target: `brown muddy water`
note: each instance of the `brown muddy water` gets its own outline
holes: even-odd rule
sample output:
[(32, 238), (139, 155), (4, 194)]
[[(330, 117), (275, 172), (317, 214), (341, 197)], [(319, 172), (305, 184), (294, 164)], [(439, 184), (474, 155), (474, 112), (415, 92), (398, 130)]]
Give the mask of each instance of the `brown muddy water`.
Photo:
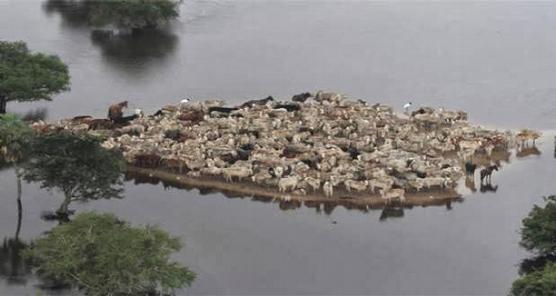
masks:
[[(93, 210), (110, 212), (135, 224), (153, 223), (184, 239), (186, 247), (175, 257), (199, 274), (193, 286), (178, 295), (219, 294), (353, 294), (504, 295), (517, 275), (517, 264), (528, 255), (518, 246), (520, 221), (543, 195), (556, 193), (553, 129), (556, 124), (556, 60), (553, 55), (556, 39), (550, 28), (556, 27), (556, 3), (387, 3), (344, 1), (185, 1), (182, 17), (162, 32), (134, 37), (97, 38), (81, 23), (66, 17), (71, 14), (45, 11), (42, 1), (0, 0), (0, 40), (25, 40), (32, 49), (58, 54), (69, 65), (72, 76), (72, 90), (47, 103), (9, 104), (10, 111), (23, 112), (45, 106), (51, 119), (82, 114), (104, 116), (107, 104), (125, 98), (149, 112), (187, 96), (198, 98), (221, 97), (233, 102), (270, 95), (285, 96), (308, 90), (329, 89), (398, 107), (410, 99), (416, 105), (429, 105), (468, 111), (474, 123), (507, 128), (529, 127), (549, 130), (538, 144), (541, 154), (518, 158), (514, 155), (492, 179), (497, 192), (466, 192), (462, 201), (446, 205), (397, 210), (350, 210), (340, 207), (319, 210), (304, 206), (287, 210), (278, 204), (228, 197), (222, 194), (127, 182), (125, 199), (96, 201), (71, 205), (76, 211)], [(35, 184), (24, 184), (21, 239), (28, 242), (56, 224), (39, 219), (42, 211), (56, 208), (61, 200), (58, 193), (43, 192)], [(0, 239), (13, 237), (17, 224), (16, 185), (13, 170), (0, 170)], [(1, 276), (0, 295), (36, 295), (36, 282), (32, 277), (14, 283)]]

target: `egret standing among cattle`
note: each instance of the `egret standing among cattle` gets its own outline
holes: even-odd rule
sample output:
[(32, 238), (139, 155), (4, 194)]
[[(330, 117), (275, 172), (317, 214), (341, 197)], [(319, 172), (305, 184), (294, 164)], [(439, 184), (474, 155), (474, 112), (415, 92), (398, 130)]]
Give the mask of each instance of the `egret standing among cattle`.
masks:
[(186, 97), (186, 98), (181, 99), (179, 105), (177, 105), (181, 108), (183, 108), (189, 104), (192, 100), (190, 98)]
[(405, 113), (408, 113), (409, 109), (412, 105), (412, 102), (407, 102), (409, 103), (404, 104), (403, 108)]

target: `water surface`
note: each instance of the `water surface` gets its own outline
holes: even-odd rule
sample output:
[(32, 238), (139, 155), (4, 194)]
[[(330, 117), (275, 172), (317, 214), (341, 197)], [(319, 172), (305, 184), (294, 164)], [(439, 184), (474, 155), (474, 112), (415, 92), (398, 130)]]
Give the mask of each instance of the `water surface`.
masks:
[[(63, 18), (59, 12), (47, 12), (40, 1), (0, 0), (0, 39), (25, 40), (32, 49), (58, 54), (71, 68), (72, 90), (47, 103), (10, 104), (8, 109), (22, 113), (45, 105), (51, 119), (82, 114), (105, 116), (107, 104), (124, 99), (149, 111), (187, 96), (198, 98), (224, 97), (231, 105), (247, 98), (260, 98), (270, 94), (285, 98), (304, 90), (331, 89), (373, 102), (379, 101), (399, 107), (409, 99), (417, 105), (441, 106), (469, 111), (473, 122), (503, 128), (531, 127), (543, 129), (554, 129), (556, 106), (556, 61), (553, 57), (556, 39), (551, 29), (556, 26), (556, 3), (387, 3), (344, 1), (188, 1), (184, 6), (181, 18), (160, 34), (107, 39), (92, 34), (87, 27)], [(365, 212), (337, 207), (329, 214), (305, 207), (282, 212), (277, 204), (227, 197), (218, 193), (207, 195), (155, 185), (127, 183), (124, 200), (97, 201), (72, 206), (79, 211), (90, 209), (111, 212), (135, 224), (154, 223), (185, 240), (186, 246), (175, 258), (199, 273), (193, 287), (178, 294), (393, 294), (462, 295), (505, 294), (517, 275), (517, 264), (528, 255), (518, 246), (520, 221), (543, 196), (556, 192), (552, 132), (548, 131), (540, 146), (542, 154), (513, 160), (492, 178), (499, 187), (497, 192), (466, 194), (464, 201), (450, 206), (406, 209), (402, 217), (380, 220), (381, 210)], [(61, 200), (58, 193), (41, 192), (33, 183), (24, 185), (24, 212), (21, 238), (27, 242), (55, 225), (39, 219), (41, 211), (56, 208)], [(15, 177), (11, 169), (0, 171), (0, 237), (12, 237), (17, 223)], [(0, 295), (35, 295), (34, 279), (29, 279), (26, 285), (11, 285), (0, 279)]]

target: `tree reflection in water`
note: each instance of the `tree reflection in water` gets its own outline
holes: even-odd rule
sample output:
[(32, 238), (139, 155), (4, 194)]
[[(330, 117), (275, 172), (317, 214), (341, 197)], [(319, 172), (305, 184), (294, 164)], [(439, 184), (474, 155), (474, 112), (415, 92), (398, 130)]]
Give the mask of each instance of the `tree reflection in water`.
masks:
[(23, 174), (26, 181), (39, 183), (41, 188), (60, 191), (64, 195), (64, 199), (56, 214), (60, 221), (68, 221), (70, 213), (69, 206), (71, 202), (78, 200), (84, 201), (97, 199), (122, 198), (123, 187), (121, 173), (125, 165), (122, 155), (118, 151), (107, 150), (101, 146), (101, 139), (85, 135), (79, 136), (61, 132), (36, 136), (33, 140), (30, 148), (28, 160), (23, 164)]
[(19, 237), (21, 231), (22, 217), (23, 211), (21, 197), (22, 193), (21, 186), (21, 179), (18, 175), (17, 181), (18, 185), (17, 210), (18, 214), (15, 233), (13, 237), (9, 238), (4, 238), (3, 242), (0, 248), (0, 277), (5, 278), (8, 284), (26, 284), (27, 278), (31, 271), (31, 269), (27, 261), (22, 258), (22, 252), (27, 246), (27, 244), (20, 240)]
[(150, 58), (163, 58), (170, 53), (174, 51), (178, 39), (176, 35), (167, 30), (159, 29), (147, 29), (131, 34), (118, 34), (108, 31), (92, 31), (91, 36), (92, 43), (101, 48), (103, 55), (111, 62), (122, 63), (126, 64), (130, 62), (138, 63)]
[(9, 238), (4, 238), (4, 239), (0, 248), (0, 277), (4, 278), (9, 285), (14, 284), (23, 285), (27, 283), (27, 278), (31, 272), (31, 268), (27, 261), (22, 258), (22, 251), (29, 246), (17, 237), (13, 237)]

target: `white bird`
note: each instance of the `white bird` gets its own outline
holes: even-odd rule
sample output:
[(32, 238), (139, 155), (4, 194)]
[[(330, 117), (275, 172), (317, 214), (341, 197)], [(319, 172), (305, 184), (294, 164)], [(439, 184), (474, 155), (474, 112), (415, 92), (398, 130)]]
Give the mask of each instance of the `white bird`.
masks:
[(185, 98), (181, 100), (180, 103), (181, 104), (185, 104), (190, 102), (192, 100), (188, 98)]
[(410, 102), (406, 103), (403, 107), (404, 111), (407, 113), (409, 109), (412, 105), (412, 102)]
[(134, 112), (135, 114), (136, 115), (140, 117), (143, 117), (144, 115), (143, 111), (141, 111), (143, 110), (138, 108), (134, 110), (136, 111)]

